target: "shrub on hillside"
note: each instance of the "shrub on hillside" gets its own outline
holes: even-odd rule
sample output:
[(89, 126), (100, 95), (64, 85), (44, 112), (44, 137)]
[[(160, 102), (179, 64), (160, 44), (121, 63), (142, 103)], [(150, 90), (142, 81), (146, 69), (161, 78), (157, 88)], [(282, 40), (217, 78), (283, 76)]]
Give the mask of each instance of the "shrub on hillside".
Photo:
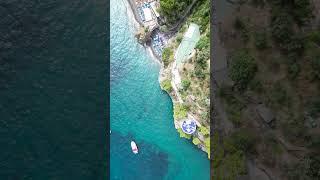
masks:
[(180, 44), (183, 38), (183, 34), (179, 33), (176, 38), (177, 43), (179, 43)]
[(164, 88), (162, 89), (168, 92), (169, 94), (172, 90), (172, 88), (171, 81), (169, 80), (165, 80), (161, 83), (161, 87)]
[(264, 49), (268, 47), (267, 35), (265, 31), (261, 32), (259, 32), (255, 33), (255, 45), (258, 49), (262, 50), (260, 49)]
[(312, 5), (310, 1), (311, 0), (269, 0), (272, 2), (274, 10), (275, 9), (279, 9), (286, 10), (291, 17), (293, 18), (298, 25), (303, 25), (309, 22), (309, 21), (313, 16), (313, 12)]
[(195, 68), (194, 75), (199, 79), (204, 79), (205, 77), (205, 73), (201, 67), (200, 66), (196, 66)]
[(310, 33), (309, 32), (308, 37), (309, 41), (310, 41), (319, 45), (320, 45), (320, 31), (314, 31)]
[(320, 170), (319, 172), (320, 166), (320, 155), (318, 153), (314, 153), (309, 155), (310, 165), (307, 172), (307, 175), (313, 179), (320, 179)]
[(210, 56), (210, 54), (209, 49), (202, 49), (202, 50), (197, 52), (195, 63), (194, 75), (198, 78), (200, 79), (204, 79), (206, 76), (205, 70), (207, 67), (207, 61), (209, 60)]
[(290, 99), (286, 89), (282, 86), (280, 82), (276, 82), (278, 83), (275, 83), (270, 91), (270, 98), (273, 103), (283, 105), (288, 105)]
[(194, 137), (192, 141), (194, 143), (192, 144), (199, 145), (200, 144), (200, 140), (198, 138)]
[(302, 25), (306, 24), (311, 18), (313, 16), (312, 11), (312, 7), (310, 1), (311, 0), (294, 0), (292, 6), (294, 7), (291, 10), (292, 13), (291, 13), (297, 23), (297, 24)]
[(312, 61), (311, 64), (312, 70), (311, 74), (314, 80), (320, 80), (320, 52), (319, 55), (315, 55), (312, 57)]
[(209, 37), (205, 36), (202, 36), (198, 42), (196, 46), (197, 49), (201, 50), (205, 48), (208, 48), (210, 45), (210, 41)]
[(224, 179), (238, 179), (236, 178), (240, 176), (238, 175), (243, 175), (246, 173), (245, 158), (244, 154), (241, 150), (234, 152), (236, 153), (226, 155), (225, 159), (224, 160), (224, 165), (223, 163), (224, 168), (227, 173), (224, 173)]
[(187, 90), (190, 86), (191, 82), (188, 80), (182, 80), (182, 86), (184, 90)]
[(162, 54), (162, 60), (164, 64), (165, 68), (166, 67), (174, 60), (174, 56), (172, 48), (168, 47), (169, 48), (164, 48)]
[(179, 134), (180, 137), (183, 138), (190, 139), (191, 137), (191, 135), (184, 133), (181, 128), (178, 128), (177, 130)]
[(210, 130), (204, 126), (200, 126), (202, 127), (198, 127), (200, 128), (198, 129), (201, 134), (204, 135), (209, 135), (210, 134)]
[(253, 6), (263, 8), (265, 5), (265, 0), (251, 0), (250, 2)]
[(188, 107), (181, 104), (177, 104), (175, 105), (174, 106), (174, 117), (177, 119), (182, 119), (187, 117), (187, 115)]
[(190, 16), (188, 21), (191, 22), (193, 22), (199, 25), (201, 34), (202, 33), (205, 32), (205, 31), (209, 25), (210, 19), (210, 1), (208, 0), (202, 0), (202, 2), (198, 4), (199, 6), (195, 8), (191, 16)]
[(203, 69), (205, 69), (207, 66), (207, 62), (210, 58), (210, 53), (209, 49), (204, 49), (200, 51), (197, 51), (196, 59), (195, 62), (196, 62), (195, 66), (199, 66)]
[(253, 79), (257, 70), (257, 66), (254, 59), (247, 51), (243, 50), (239, 51), (238, 51), (230, 58), (232, 58), (230, 74), (230, 78), (234, 81), (236, 85), (240, 90), (244, 90), (247, 86), (249, 82)]
[(291, 18), (287, 12), (283, 10), (282, 11), (276, 10), (274, 10), (272, 15), (271, 22), (270, 27), (271, 25), (271, 30), (272, 36), (276, 41), (277, 42), (281, 44), (285, 44), (290, 38), (293, 32), (292, 25), (293, 27), (293, 23)]
[(300, 68), (299, 64), (295, 63), (293, 63), (289, 65), (288, 70), (288, 75), (291, 80), (293, 80), (297, 78), (300, 72)]
[(249, 29), (245, 21), (242, 19), (238, 17), (237, 16), (234, 22), (234, 28), (239, 31), (242, 39), (245, 43), (249, 41), (250, 37), (249, 33)]
[(251, 152), (255, 151), (254, 147), (256, 142), (256, 137), (251, 133), (247, 130), (245, 129), (241, 129), (231, 134), (231, 136), (229, 138), (230, 143), (236, 148), (234, 149), (240, 150), (244, 152)]
[(295, 59), (297, 58), (303, 54), (305, 46), (305, 38), (303, 36), (299, 35), (291, 35), (291, 37), (287, 40), (285, 44), (282, 44), (282, 48), (290, 55), (294, 55), (296, 57), (290, 57)]
[(169, 24), (173, 24), (182, 17), (180, 16), (184, 11), (188, 5), (193, 1), (189, 0), (160, 0), (160, 8), (159, 10), (161, 15), (164, 16)]

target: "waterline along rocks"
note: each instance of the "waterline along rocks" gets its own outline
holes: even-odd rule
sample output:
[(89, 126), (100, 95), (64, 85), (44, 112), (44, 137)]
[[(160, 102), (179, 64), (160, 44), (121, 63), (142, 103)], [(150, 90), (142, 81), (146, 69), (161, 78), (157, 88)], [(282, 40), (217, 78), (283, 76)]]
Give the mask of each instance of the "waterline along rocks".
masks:
[[(169, 94), (173, 102), (174, 120), (174, 125), (181, 137), (189, 139), (198, 147), (208, 153), (208, 158), (210, 158), (210, 123), (209, 112), (210, 102), (209, 98), (210, 72), (210, 60), (209, 53), (210, 43), (209, 38), (210, 34), (209, 23), (209, 0), (204, 0), (198, 3), (193, 2), (186, 6), (183, 13), (187, 15), (183, 18), (178, 20), (172, 25), (168, 22), (169, 16), (162, 13), (166, 10), (160, 6), (161, 1), (128, 0), (140, 26), (139, 30), (135, 35), (139, 42), (145, 46), (150, 46), (154, 55), (161, 61), (161, 67), (159, 75), (159, 81), (161, 88)], [(195, 122), (197, 128), (195, 132), (191, 134), (186, 134), (182, 128), (182, 122), (192, 121)], [(168, 32), (169, 26), (180, 27), (176, 32)]]
[[(194, 179), (205, 180), (209, 179), (210, 163), (205, 153), (192, 145), (190, 141), (184, 140), (179, 137), (176, 130), (173, 125), (173, 106), (172, 101), (168, 94), (161, 89), (158, 81), (161, 65), (158, 60), (150, 56), (150, 48), (141, 46), (137, 41), (134, 34), (138, 28), (138, 23), (133, 17), (129, 4), (126, 0), (123, 1), (111, 0), (110, 41), (111, 52), (110, 63), (111, 90), (110, 91), (110, 127), (112, 131), (110, 135), (110, 179), (147, 179), (160, 180), (164, 179), (181, 180), (192, 180)], [(139, 155), (134, 155), (130, 149), (131, 139), (135, 141), (139, 149)]]

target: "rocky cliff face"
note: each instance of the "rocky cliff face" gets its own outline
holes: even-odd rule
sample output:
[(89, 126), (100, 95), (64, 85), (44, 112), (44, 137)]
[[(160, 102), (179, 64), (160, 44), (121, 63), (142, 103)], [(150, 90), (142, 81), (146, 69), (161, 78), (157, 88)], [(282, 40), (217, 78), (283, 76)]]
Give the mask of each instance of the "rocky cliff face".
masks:
[[(210, 158), (210, 139), (209, 135), (210, 127), (206, 127), (206, 126), (197, 121), (197, 130), (194, 134), (190, 135), (184, 133), (181, 129), (181, 125), (184, 119), (198, 119), (197, 113), (201, 110), (198, 108), (192, 109), (186, 108), (187, 99), (181, 97), (182, 95), (180, 92), (182, 88), (180, 83), (177, 83), (177, 77), (180, 69), (176, 66), (175, 62), (171, 62), (166, 68), (163, 63), (159, 75), (159, 81), (161, 88), (167, 92), (170, 96), (173, 102), (174, 120), (174, 125), (181, 137), (193, 140), (191, 141), (199, 148), (204, 151), (208, 153), (208, 157)], [(191, 96), (193, 95), (188, 95)]]

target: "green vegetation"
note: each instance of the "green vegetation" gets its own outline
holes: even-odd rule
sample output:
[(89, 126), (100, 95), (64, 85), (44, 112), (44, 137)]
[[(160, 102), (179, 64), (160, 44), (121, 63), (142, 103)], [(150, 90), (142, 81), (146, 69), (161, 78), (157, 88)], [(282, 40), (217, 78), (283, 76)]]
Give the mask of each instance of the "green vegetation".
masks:
[(214, 132), (213, 137), (213, 146), (212, 148), (214, 152), (213, 165), (214, 168), (218, 167), (223, 160), (224, 158), (224, 151), (223, 147), (219, 144), (219, 137), (220, 139), (218, 132)]
[(253, 6), (263, 8), (264, 7), (266, 2), (264, 1), (266, 0), (251, 0), (250, 2)]
[(205, 36), (202, 36), (198, 42), (196, 46), (197, 49), (201, 50), (205, 48), (209, 48), (210, 44), (210, 40), (209, 37)]
[[(181, 83), (182, 87), (179, 91), (181, 98), (186, 102), (182, 104), (178, 103), (174, 103), (174, 118), (177, 120), (186, 118), (188, 112), (195, 114), (203, 127), (199, 130), (206, 138), (204, 142), (194, 136), (192, 141), (196, 145), (202, 144), (201, 145), (205, 146), (210, 159), (210, 144), (209, 129), (204, 126), (209, 125), (209, 102), (206, 101), (209, 97), (209, 76), (208, 61), (210, 57), (210, 33), (209, 29), (210, 25), (210, 0), (200, 0), (195, 2), (195, 6), (191, 9), (189, 17), (186, 18), (186, 22), (181, 22), (183, 23), (170, 47), (166, 48), (163, 53), (162, 57), (165, 67), (168, 67), (171, 62), (173, 62), (173, 56), (174, 48), (177, 48), (179, 43), (181, 43), (184, 34), (189, 24), (192, 23), (198, 24), (200, 29), (200, 39), (196, 46), (196, 56), (191, 58), (185, 63), (182, 66), (179, 70), (182, 81)], [(165, 17), (165, 25), (160, 26), (160, 30), (167, 30), (173, 27), (180, 21), (185, 12), (186, 8), (190, 5), (193, 0), (160, 0), (160, 14)], [(188, 139), (192, 136), (183, 133), (181, 129), (178, 129), (180, 136)], [(190, 103), (191, 100), (196, 102)], [(198, 109), (200, 105), (201, 109)]]
[(249, 29), (245, 21), (242, 19), (238, 17), (237, 17), (234, 22), (234, 28), (238, 30), (240, 33), (242, 40), (246, 43), (248, 42), (250, 38), (249, 33)]
[(289, 15), (289, 16), (293, 18), (298, 25), (303, 25), (309, 22), (310, 18), (313, 16), (312, 13), (312, 7), (310, 1), (311, 0), (273, 0), (271, 1), (273, 4), (273, 9), (277, 8), (278, 9), (282, 9), (286, 11)]
[[(278, 167), (280, 173), (278, 178), (291, 179), (319, 179), (320, 175), (319, 170), (320, 164), (319, 157), (320, 145), (319, 136), (320, 100), (315, 100), (319, 98), (320, 76), (320, 33), (317, 18), (312, 21), (313, 11), (319, 16), (318, 12), (313, 10), (313, 3), (318, 6), (318, 2), (307, 0), (244, 0), (245, 7), (239, 3), (239, 7), (234, 13), (236, 18), (231, 19), (231, 22), (222, 22), (221, 27), (223, 43), (226, 49), (230, 50), (227, 55), (229, 61), (228, 72), (234, 84), (219, 88), (218, 93), (221, 98), (227, 115), (227, 119), (235, 125), (221, 130), (225, 132), (224, 137), (214, 136), (214, 170), (218, 175), (214, 179), (233, 179), (246, 172), (245, 163), (246, 156), (253, 157), (265, 167)], [(255, 106), (261, 104), (271, 111), (269, 115), (275, 118), (269, 123), (263, 121)], [(288, 157), (288, 161), (282, 162), (280, 157)], [(290, 151), (290, 145), (293, 149), (302, 148), (298, 151)], [(247, 6), (248, 2), (255, 6)], [(233, 34), (227, 38), (223, 36)], [(237, 30), (236, 34), (231, 30)]]
[(145, 34), (146, 33), (149, 31), (149, 27), (145, 27), (144, 30)]
[(210, 134), (210, 133), (209, 129), (204, 126), (202, 126), (198, 128), (199, 132), (203, 135), (205, 136)]
[[(195, 23), (199, 25), (200, 29), (200, 39), (196, 46), (196, 56), (190, 59), (183, 67), (181, 72), (182, 80), (183, 91), (180, 93), (185, 97), (190, 94), (189, 98), (193, 97), (195, 102), (190, 104), (190, 112), (197, 114), (199, 118), (199, 122), (204, 126), (209, 126), (209, 102), (206, 101), (209, 97), (209, 84), (210, 76), (208, 62), (210, 58), (210, 19), (210, 0), (199, 0), (193, 9), (191, 15), (187, 19), (186, 23), (182, 27), (179, 32), (183, 32), (187, 29), (187, 25), (191, 23)], [(200, 111), (199, 110), (199, 106), (205, 109)]]
[(183, 34), (181, 33), (179, 33), (176, 38), (177, 43), (180, 44), (183, 38)]
[(209, 49), (205, 49), (201, 51), (198, 51), (196, 59), (196, 66), (198, 66), (202, 69), (206, 69), (208, 65), (207, 66), (207, 62), (210, 58), (210, 53)]
[(308, 40), (318, 45), (320, 45), (320, 31), (314, 31), (310, 32), (307, 36)]
[(208, 157), (210, 160), (210, 149), (211, 151), (210, 146), (211, 142), (210, 141), (210, 137), (207, 137), (207, 139), (206, 137), (204, 142), (206, 149), (207, 154), (208, 152)]
[[(256, 139), (252, 133), (247, 129), (239, 129), (239, 130), (233, 133), (230, 137), (226, 138), (226, 140), (230, 145), (234, 147), (235, 150), (240, 150), (246, 153), (252, 152), (256, 151), (254, 147)], [(232, 152), (231, 150), (230, 152)]]
[(265, 31), (261, 31), (263, 32), (259, 32), (255, 33), (255, 45), (259, 50), (266, 49), (268, 47), (267, 34)]
[(291, 37), (293, 33), (293, 27), (292, 29), (293, 23), (293, 22), (291, 18), (287, 13), (288, 12), (275, 10), (273, 11), (273, 15), (271, 18), (271, 32), (273, 37), (276, 41), (277, 42), (283, 44), (287, 42)]
[(193, 141), (192, 139), (193, 144), (198, 145), (201, 143), (199, 139), (195, 137), (193, 137)]
[(300, 72), (300, 66), (296, 63), (292, 63), (294, 64), (289, 64), (288, 67), (288, 77), (293, 80), (297, 78)]
[(192, 22), (198, 24), (200, 27), (200, 32), (203, 33), (209, 28), (210, 24), (210, 1), (206, 0), (201, 0), (196, 4), (199, 5), (195, 8), (194, 8), (193, 12), (189, 18), (187, 22)]
[[(226, 143), (223, 139), (220, 140), (219, 134), (215, 132), (214, 136), (213, 145), (214, 152), (215, 152), (213, 160), (214, 175), (213, 179), (228, 179), (232, 180), (237, 178), (240, 175), (242, 175), (246, 173), (245, 159), (245, 155), (243, 151), (239, 149), (237, 149), (239, 140), (241, 141), (248, 142), (243, 138), (238, 138), (239, 135), (230, 136)], [(224, 142), (222, 145), (218, 142), (222, 140)], [(232, 144), (235, 143), (237, 144)]]
[(160, 31), (163, 32), (168, 32), (168, 28), (167, 25), (163, 25), (161, 26), (160, 27)]
[(175, 119), (182, 119), (187, 117), (187, 112), (188, 110), (187, 106), (179, 104), (175, 104), (174, 107), (174, 115)]
[(307, 171), (307, 175), (312, 178), (317, 179), (319, 179), (320, 177), (320, 171), (319, 173), (320, 165), (320, 155), (318, 154), (311, 154), (309, 157), (310, 166), (309, 167)]
[(166, 67), (172, 62), (173, 62), (174, 58), (174, 54), (172, 48), (170, 47), (166, 47), (168, 48), (164, 48), (162, 55), (162, 60), (164, 64), (165, 68)]
[(159, 10), (160, 14), (166, 18), (168, 24), (173, 24), (182, 17), (181, 16), (181, 15), (187, 7), (187, 6), (191, 4), (192, 0), (160, 0), (160, 8)]
[(246, 173), (245, 162), (245, 157), (243, 153), (244, 152), (238, 151), (234, 152), (236, 153), (228, 154), (225, 158), (224, 163), (225, 163), (224, 165), (226, 169), (226, 174), (225, 172), (226, 179), (235, 179), (240, 175), (242, 175)]
[(270, 27), (271, 27), (271, 32), (272, 36), (278, 44), (280, 48), (284, 51), (284, 53), (288, 54), (290, 59), (294, 58), (298, 58), (296, 56), (302, 54), (304, 49), (304, 37), (303, 37), (294, 31), (294, 21), (292, 16), (290, 16), (290, 13), (284, 9), (273, 8)]
[(270, 99), (272, 103), (277, 104), (284, 105), (288, 105), (289, 101), (289, 97), (286, 90), (281, 84), (280, 81), (279, 83), (275, 83), (275, 84), (271, 90), (270, 93)]
[(178, 128), (177, 130), (181, 138), (191, 139), (191, 135), (184, 133), (181, 128)]
[(257, 65), (256, 67), (255, 59), (247, 52), (249, 51), (242, 50), (241, 51), (237, 51), (232, 57), (231, 71), (230, 74), (231, 79), (235, 82), (237, 87), (242, 90), (244, 90), (247, 86), (249, 82), (253, 79), (257, 70)]
[(187, 90), (190, 86), (191, 82), (188, 80), (182, 80), (182, 86), (184, 90)]
[(319, 170), (320, 166), (320, 158), (319, 154), (314, 153), (312, 154), (313, 153), (309, 154), (298, 162), (296, 163), (290, 164), (285, 166), (284, 168), (289, 179), (300, 179), (313, 180), (318, 179), (320, 178), (320, 174)]
[(311, 74), (313, 79), (316, 80), (320, 80), (320, 53), (317, 54), (312, 57), (311, 64), (312, 70)]
[(202, 51), (198, 51), (197, 56), (196, 54), (195, 67), (195, 76), (200, 79), (204, 79), (206, 75), (205, 72), (205, 71), (207, 67), (207, 61), (209, 60), (210, 56), (210, 54), (209, 49), (203, 49)]
[(170, 82), (170, 80), (164, 80), (161, 84), (162, 89), (168, 92), (169, 94), (172, 90), (171, 80)]
[(262, 93), (263, 91), (263, 86), (260, 80), (256, 78), (255, 78), (252, 80), (251, 81), (248, 86), (249, 89), (254, 91), (258, 93)]
[(319, 114), (320, 116), (320, 98), (318, 97), (319, 98), (314, 98), (314, 99), (311, 103), (309, 110), (310, 115), (314, 118), (318, 116)]
[(202, 79), (202, 81), (205, 77), (206, 76), (203, 70), (198, 66), (197, 67), (196, 65), (194, 74), (198, 79)]

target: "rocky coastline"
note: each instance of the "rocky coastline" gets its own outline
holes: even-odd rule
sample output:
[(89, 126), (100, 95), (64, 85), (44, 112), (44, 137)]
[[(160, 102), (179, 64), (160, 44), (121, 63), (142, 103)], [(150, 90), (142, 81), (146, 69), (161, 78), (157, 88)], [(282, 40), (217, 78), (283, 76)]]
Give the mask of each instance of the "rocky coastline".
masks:
[[(176, 84), (174, 77), (174, 71), (177, 71), (177, 68), (174, 62), (170, 63), (166, 68), (164, 64), (153, 48), (151, 44), (151, 38), (150, 38), (155, 28), (150, 31), (145, 31), (145, 28), (139, 17), (138, 13), (136, 10), (137, 8), (134, 0), (127, 0), (136, 22), (138, 22), (139, 26), (138, 30), (135, 35), (139, 43), (148, 49), (149, 49), (153, 56), (160, 62), (161, 66), (159, 74), (159, 82), (161, 89), (167, 92), (171, 98), (174, 107), (173, 110), (178, 106), (182, 104), (181, 96), (177, 87), (181, 86), (180, 84)], [(207, 153), (210, 159), (210, 149), (206, 148), (204, 136), (198, 131), (191, 136), (196, 139), (200, 140), (199, 143), (194, 143), (198, 148)], [(182, 137), (180, 132), (181, 128), (182, 119), (176, 118), (174, 115), (174, 126), (180, 134), (180, 137)], [(169, 37), (165, 32), (159, 32), (166, 35), (169, 39), (167, 45), (174, 41), (176, 37), (176, 33), (171, 33)], [(163, 86), (165, 81), (170, 81), (173, 91), (167, 91)], [(188, 113), (188, 117), (192, 116), (192, 114)], [(201, 123), (196, 124), (201, 127)]]

